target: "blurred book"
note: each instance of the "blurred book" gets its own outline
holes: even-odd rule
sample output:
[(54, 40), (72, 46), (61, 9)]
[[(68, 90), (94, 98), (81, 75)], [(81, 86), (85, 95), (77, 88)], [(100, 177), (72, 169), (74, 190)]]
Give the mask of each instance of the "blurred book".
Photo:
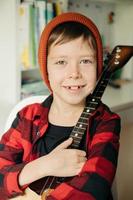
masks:
[(61, 8), (59, 1), (57, 1), (53, 3), (53, 10), (54, 16), (56, 16), (62, 13)]
[(29, 68), (31, 63), (30, 62), (30, 36), (29, 38), (30, 32), (30, 10), (29, 8), (30, 4), (28, 3), (24, 3), (20, 4), (20, 5), (18, 9), (18, 15), (19, 21), (18, 25), (19, 39), (19, 46), (18, 44), (19, 48), (19, 58), (20, 66), (25, 67), (25, 69), (27, 69)]
[(47, 18), (46, 13), (46, 1), (36, 1), (35, 4), (36, 14), (35, 19), (36, 17), (36, 23), (37, 21), (36, 26), (36, 31), (38, 31), (38, 41), (43, 30), (47, 23), (46, 16)]
[(47, 2), (47, 12), (46, 10), (47, 16), (46, 15), (47, 19), (47, 23), (48, 23), (53, 19), (54, 15), (53, 7), (53, 3), (49, 2)]

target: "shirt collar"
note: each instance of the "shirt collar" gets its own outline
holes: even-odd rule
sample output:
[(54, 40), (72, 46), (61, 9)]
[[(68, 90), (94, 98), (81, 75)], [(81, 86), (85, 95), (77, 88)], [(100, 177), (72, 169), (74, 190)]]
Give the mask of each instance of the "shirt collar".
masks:
[[(40, 118), (40, 119), (43, 123), (47, 123), (48, 121), (48, 116), (49, 110), (51, 106), (53, 100), (53, 96), (51, 93), (40, 105), (38, 111), (34, 117), (34, 119), (36, 119)], [(101, 115), (103, 112), (103, 104), (104, 103), (100, 102), (98, 107), (95, 112), (94, 112), (92, 116), (95, 117), (93, 116)]]

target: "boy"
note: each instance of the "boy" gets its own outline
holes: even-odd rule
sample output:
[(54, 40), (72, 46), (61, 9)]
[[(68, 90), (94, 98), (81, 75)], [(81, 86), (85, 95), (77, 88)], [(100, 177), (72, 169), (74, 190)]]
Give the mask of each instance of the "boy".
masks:
[(111, 199), (111, 186), (116, 170), (119, 143), (120, 121), (119, 116), (111, 112), (107, 106), (100, 102), (98, 108), (88, 120), (88, 127), (80, 145), (80, 149), (73, 149), (69, 148), (73, 141), (69, 136), (73, 128), (76, 124), (84, 108), (86, 101), (86, 97), (91, 94), (96, 84), (96, 80), (100, 75), (102, 71), (102, 48), (101, 39), (98, 30), (91, 20), (77, 13), (66, 13), (56, 17), (47, 25), (42, 34), (39, 49), (39, 62), (43, 79), (52, 93), (42, 104), (33, 104), (26, 107), (19, 112), (11, 127), (2, 138), (0, 145), (0, 199), (3, 200), (17, 195), (21, 195), (26, 187), (35, 181), (48, 176), (67, 177), (76, 176), (66, 183), (62, 183), (46, 198), (49, 200), (77, 200), (81, 199), (86, 200), (98, 200)]

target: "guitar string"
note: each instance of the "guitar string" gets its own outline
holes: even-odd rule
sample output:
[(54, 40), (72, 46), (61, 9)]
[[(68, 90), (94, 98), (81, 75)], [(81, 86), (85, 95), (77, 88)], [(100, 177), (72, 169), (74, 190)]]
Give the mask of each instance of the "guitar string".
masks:
[(56, 179), (58, 177), (53, 177), (50, 185), (49, 186), (50, 189), (52, 186), (52, 185)]
[[(99, 80), (100, 80), (102, 76), (103, 80), (105, 78), (107, 74), (105, 73), (107, 69), (107, 72), (110, 67), (109, 65), (109, 68), (107, 63), (106, 66), (105, 66), (101, 76)], [(45, 190), (44, 191), (47, 181), (48, 183), (48, 181), (50, 177), (48, 177), (46, 182), (44, 184), (40, 193), (41, 196)], [(49, 186), (47, 186), (49, 187), (45, 189), (50, 189), (50, 188), (54, 182), (54, 180), (58, 177), (53, 176), (55, 177), (52, 177), (52, 180)], [(98, 86), (96, 91), (96, 95), (98, 93), (100, 86), (100, 84), (96, 85), (98, 84), (95, 85)], [(94, 104), (92, 103), (90, 103), (90, 106)], [(77, 127), (79, 131), (80, 128), (81, 127)], [(112, 73), (111, 73), (109, 78), (110, 78)], [(111, 62), (108, 64), (111, 65)], [(83, 121), (83, 120), (84, 119), (80, 120)], [(95, 92), (95, 89), (94, 90)]]
[(47, 184), (50, 178), (50, 177), (49, 175), (46, 179), (46, 180), (41, 190), (40, 195), (42, 195)]

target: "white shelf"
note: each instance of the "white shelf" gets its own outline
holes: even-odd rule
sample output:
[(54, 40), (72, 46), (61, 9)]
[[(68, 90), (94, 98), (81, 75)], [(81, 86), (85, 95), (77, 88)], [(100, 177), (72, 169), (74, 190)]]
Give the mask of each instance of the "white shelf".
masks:
[(118, 112), (128, 109), (133, 107), (133, 93), (132, 91), (133, 87), (133, 83), (132, 82), (130, 83), (123, 84), (121, 88), (119, 89), (115, 89), (109, 86), (107, 87), (102, 99), (102, 101), (110, 107), (113, 111)]

